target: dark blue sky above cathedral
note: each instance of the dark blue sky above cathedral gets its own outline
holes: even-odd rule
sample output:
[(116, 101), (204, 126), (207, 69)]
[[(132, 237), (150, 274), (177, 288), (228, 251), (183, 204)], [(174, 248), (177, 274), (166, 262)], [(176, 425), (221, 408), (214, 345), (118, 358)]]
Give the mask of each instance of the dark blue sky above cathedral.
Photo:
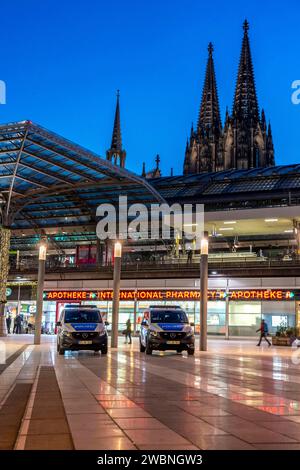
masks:
[(1, 54), (0, 79), (7, 83), (7, 105), (0, 105), (0, 123), (30, 119), (103, 155), (110, 144), (115, 104), (115, 91), (119, 88), (121, 92), (121, 121), (124, 146), (127, 152), (127, 167), (140, 174), (144, 160), (149, 170), (153, 166), (156, 153), (161, 155), (163, 175), (168, 175), (172, 166), (176, 175), (182, 173), (185, 144), (192, 120), (197, 121), (207, 57), (207, 43), (212, 40), (214, 46), (214, 56), (222, 118), (224, 120), (226, 104), (231, 110), (241, 45), (243, 19), (248, 18), (250, 25), (249, 33), (260, 109), (264, 107), (267, 119), (271, 119), (277, 164), (300, 163), (299, 141), (300, 123), (300, 107), (291, 103), (291, 83), (300, 78), (299, 27), (299, 7), (296, 1), (277, 2), (253, 0), (249, 2), (234, 1), (150, 0), (137, 1), (71, 0), (17, 0), (3, 3), (1, 9)]

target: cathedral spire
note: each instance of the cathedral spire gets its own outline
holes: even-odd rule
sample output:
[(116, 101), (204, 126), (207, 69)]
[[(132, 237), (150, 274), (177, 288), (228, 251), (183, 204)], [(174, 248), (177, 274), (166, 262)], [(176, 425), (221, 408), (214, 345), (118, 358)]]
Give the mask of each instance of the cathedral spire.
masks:
[(204, 128), (208, 129), (213, 128), (221, 128), (221, 121), (220, 114), (216, 80), (214, 64), (213, 55), (213, 46), (211, 41), (208, 46), (208, 57), (204, 84), (200, 109), (198, 123), (198, 128)]
[(242, 119), (252, 119), (257, 122), (259, 118), (258, 102), (256, 93), (254, 75), (248, 32), (249, 28), (249, 24), (246, 19), (243, 24), (244, 35), (243, 38), (236, 86), (233, 107), (233, 116)]
[(125, 165), (126, 152), (122, 147), (121, 124), (120, 119), (120, 93), (117, 89), (117, 97), (115, 114), (113, 130), (112, 136), (111, 145), (110, 149), (106, 151), (107, 159), (113, 162), (115, 164), (119, 164), (119, 166), (124, 167)]

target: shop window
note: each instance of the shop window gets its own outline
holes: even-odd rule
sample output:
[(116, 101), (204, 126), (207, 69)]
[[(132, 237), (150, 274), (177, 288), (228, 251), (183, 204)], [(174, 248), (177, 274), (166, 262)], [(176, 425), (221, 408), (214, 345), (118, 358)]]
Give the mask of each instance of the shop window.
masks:
[(247, 302), (229, 302), (229, 336), (257, 336), (256, 330), (259, 328), (261, 320), (261, 302), (253, 302), (255, 301)]

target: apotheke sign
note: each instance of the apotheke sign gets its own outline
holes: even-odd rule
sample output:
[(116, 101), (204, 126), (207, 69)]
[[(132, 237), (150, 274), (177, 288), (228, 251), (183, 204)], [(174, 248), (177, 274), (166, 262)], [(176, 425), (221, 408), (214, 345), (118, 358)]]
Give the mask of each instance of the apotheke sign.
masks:
[[(209, 290), (208, 295), (208, 300), (225, 300), (227, 296), (232, 300), (293, 300), (295, 297), (295, 292), (288, 290), (270, 289), (252, 289), (250, 290), (230, 290), (228, 293), (224, 290)], [(186, 300), (195, 301), (200, 299), (201, 295), (200, 290), (145, 290), (120, 290), (120, 300), (127, 301), (136, 300), (147, 300), (151, 301), (172, 300), (179, 301)], [(109, 290), (90, 291), (58, 290), (44, 292), (44, 300), (59, 301), (65, 302), (74, 301), (108, 301), (113, 299), (113, 292), (110, 288)]]

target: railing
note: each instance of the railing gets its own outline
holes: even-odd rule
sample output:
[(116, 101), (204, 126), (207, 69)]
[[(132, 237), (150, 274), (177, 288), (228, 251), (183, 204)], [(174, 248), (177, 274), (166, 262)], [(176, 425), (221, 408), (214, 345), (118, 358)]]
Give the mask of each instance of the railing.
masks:
[[(262, 270), (283, 268), (287, 269), (294, 268), (299, 268), (300, 274), (300, 259), (291, 258), (287, 259), (281, 259), (260, 257), (252, 258), (245, 257), (229, 258), (221, 258), (209, 259), (209, 268), (211, 271), (224, 270), (258, 269)], [(184, 270), (187, 271), (199, 270), (200, 258), (189, 260), (178, 258), (172, 259), (165, 259), (149, 261), (127, 261), (123, 260), (122, 265), (122, 270), (130, 272), (154, 272), (171, 270), (170, 271)], [(62, 263), (54, 263), (50, 260), (46, 261), (46, 271), (55, 273), (64, 272), (62, 273), (83, 272), (92, 272), (111, 273), (114, 265), (110, 264), (104, 266), (97, 264), (66, 265)], [(37, 260), (31, 259), (20, 263), (18, 267), (11, 262), (10, 269), (10, 273), (18, 274), (33, 273), (37, 272), (38, 266)]]

